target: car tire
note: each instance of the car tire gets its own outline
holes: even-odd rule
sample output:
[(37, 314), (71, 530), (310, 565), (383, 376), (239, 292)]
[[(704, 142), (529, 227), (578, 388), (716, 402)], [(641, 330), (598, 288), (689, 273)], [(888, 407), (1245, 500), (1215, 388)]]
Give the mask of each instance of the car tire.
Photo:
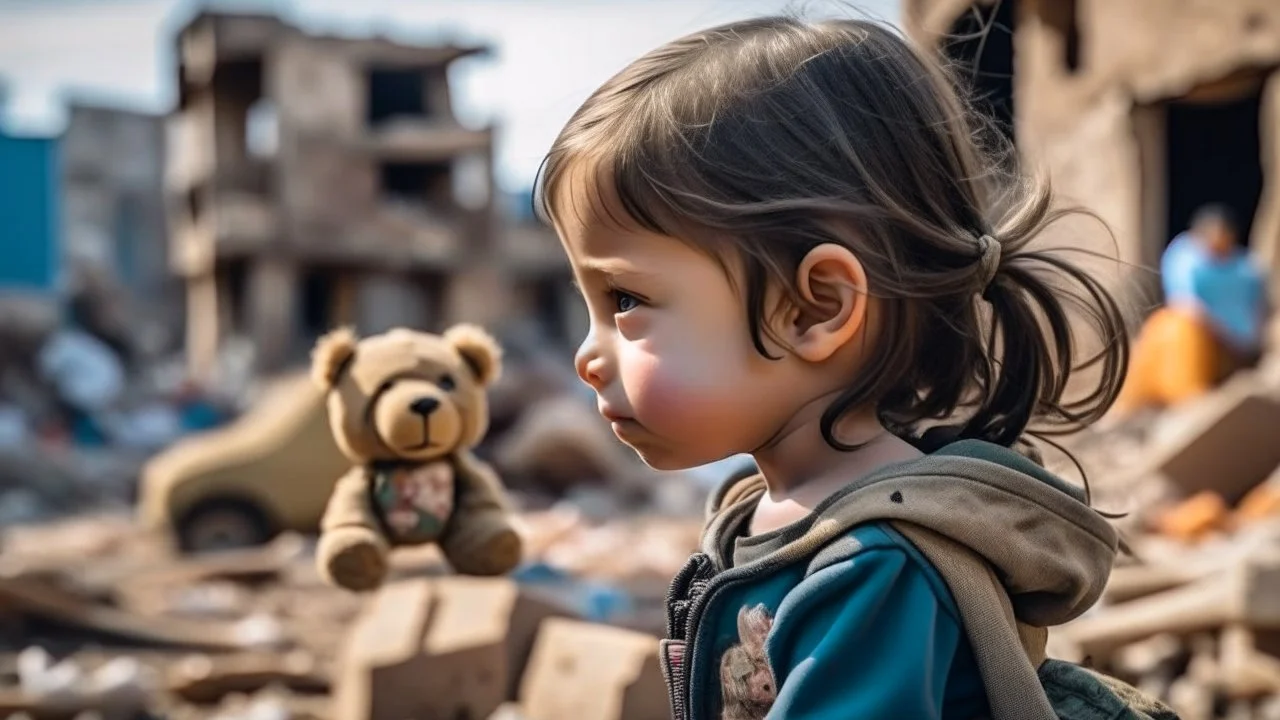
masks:
[(220, 499), (204, 501), (184, 513), (176, 525), (177, 544), (182, 553), (193, 554), (259, 546), (269, 541), (273, 535), (272, 525), (263, 511), (251, 502), (240, 500)]

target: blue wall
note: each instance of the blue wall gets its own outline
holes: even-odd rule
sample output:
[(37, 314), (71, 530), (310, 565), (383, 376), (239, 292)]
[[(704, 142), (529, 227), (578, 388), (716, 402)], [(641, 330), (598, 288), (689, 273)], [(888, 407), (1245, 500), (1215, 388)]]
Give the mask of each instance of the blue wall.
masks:
[(59, 260), (59, 197), (58, 146), (56, 138), (13, 138), (0, 133), (0, 289), (53, 290), (57, 279)]

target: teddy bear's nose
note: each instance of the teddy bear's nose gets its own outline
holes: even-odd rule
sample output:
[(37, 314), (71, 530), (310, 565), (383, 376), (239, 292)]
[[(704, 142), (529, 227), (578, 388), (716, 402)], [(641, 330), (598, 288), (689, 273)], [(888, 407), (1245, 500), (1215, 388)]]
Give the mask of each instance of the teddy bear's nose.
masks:
[(410, 410), (418, 414), (425, 416), (429, 415), (437, 409), (440, 404), (438, 399), (429, 397), (424, 397), (413, 401), (410, 405)]

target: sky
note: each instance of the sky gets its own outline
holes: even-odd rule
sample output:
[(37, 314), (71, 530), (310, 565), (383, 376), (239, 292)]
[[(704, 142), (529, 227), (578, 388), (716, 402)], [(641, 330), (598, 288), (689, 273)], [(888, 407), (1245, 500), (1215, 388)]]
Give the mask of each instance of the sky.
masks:
[[(470, 126), (497, 121), (496, 172), (502, 188), (519, 192), (531, 182), (543, 155), (566, 120), (591, 91), (628, 62), (661, 43), (700, 28), (755, 15), (792, 11), (814, 16), (862, 16), (898, 23), (899, 0), (362, 0), (216, 0), (214, 7), (272, 8), (300, 25), (341, 34), (385, 34), (406, 40), (443, 38), (487, 43), (495, 50), (488, 59), (460, 61), (453, 76), (457, 113)], [(0, 0), (0, 82), (8, 87), (0, 118), (8, 132), (19, 134), (57, 134), (65, 123), (64, 103), (67, 96), (159, 113), (170, 109), (175, 95), (171, 39), (175, 28), (194, 8), (193, 0)]]

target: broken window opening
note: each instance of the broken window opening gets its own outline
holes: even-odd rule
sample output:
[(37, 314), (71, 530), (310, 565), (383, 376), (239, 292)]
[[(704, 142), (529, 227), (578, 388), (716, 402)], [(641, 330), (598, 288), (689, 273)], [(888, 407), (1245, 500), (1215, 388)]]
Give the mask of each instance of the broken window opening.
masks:
[(1081, 43), (1082, 43), (1077, 0), (1064, 0), (1063, 4), (1069, 14), (1068, 23), (1064, 37), (1064, 63), (1068, 71), (1073, 74), (1081, 70)]
[(227, 319), (229, 326), (230, 334), (242, 334), (247, 326), (248, 314), (247, 310), (249, 262), (246, 258), (232, 258), (224, 261), (221, 284), (227, 308)]
[(375, 68), (369, 69), (367, 76), (367, 109), (366, 118), (370, 127), (376, 127), (388, 121), (403, 117), (422, 118), (428, 116), (431, 110), (428, 98), (428, 71), (423, 68)]
[(490, 163), (487, 154), (473, 153), (461, 157), (455, 160), (452, 192), (459, 206), (472, 211), (483, 210), (490, 202)]
[(205, 208), (205, 199), (200, 188), (196, 187), (192, 187), (185, 192), (185, 199), (186, 211), (190, 222), (194, 225), (198, 224), (202, 221)]
[(384, 196), (398, 203), (412, 205), (431, 212), (442, 214), (448, 214), (454, 207), (453, 194), (452, 168), (450, 163), (406, 162), (388, 162), (379, 167), (381, 188)]
[(264, 64), (261, 58), (220, 62), (215, 70), (212, 83), (215, 109), (215, 131), (221, 159), (232, 160), (251, 158), (249, 126), (253, 107), (263, 97), (264, 83)]
[(980, 112), (993, 122), (996, 129), (1011, 141), (1014, 137), (1014, 34), (1016, 23), (1014, 0), (996, 0), (994, 6), (976, 4), (964, 12), (952, 27), (949, 39), (944, 42), (943, 51)]
[(247, 109), (245, 129), (247, 156), (254, 158), (266, 159), (275, 156), (278, 148), (278, 117), (274, 102), (266, 98), (259, 98)]
[(138, 281), (140, 272), (139, 266), (143, 256), (143, 211), (141, 202), (134, 194), (127, 194), (118, 199), (114, 220), (114, 238), (116, 275), (122, 282), (132, 285)]
[(1167, 159), (1166, 184), (1167, 231), (1166, 244), (1176, 235), (1186, 229), (1194, 212), (1205, 204), (1220, 203), (1230, 207), (1237, 218), (1240, 242), (1247, 244), (1263, 190), (1262, 145), (1262, 86), (1258, 83), (1241, 96), (1213, 101), (1175, 101), (1166, 104), (1165, 150)]
[(325, 268), (310, 268), (304, 272), (298, 291), (299, 295), (298, 307), (300, 316), (301, 334), (300, 341), (309, 347), (322, 335), (330, 330), (333, 324), (339, 279), (335, 273)]
[(570, 310), (566, 297), (569, 283), (562, 278), (537, 280), (534, 290), (535, 320), (549, 339), (555, 342), (569, 342), (571, 338), (570, 332), (579, 328), (568, 328), (569, 323), (568, 319)]
[(1042, 17), (1047, 27), (1052, 30), (1061, 46), (1063, 67), (1070, 74), (1078, 73), (1082, 67), (1082, 35), (1080, 19), (1080, 10), (1078, 0), (1042, 0), (1039, 6)]

